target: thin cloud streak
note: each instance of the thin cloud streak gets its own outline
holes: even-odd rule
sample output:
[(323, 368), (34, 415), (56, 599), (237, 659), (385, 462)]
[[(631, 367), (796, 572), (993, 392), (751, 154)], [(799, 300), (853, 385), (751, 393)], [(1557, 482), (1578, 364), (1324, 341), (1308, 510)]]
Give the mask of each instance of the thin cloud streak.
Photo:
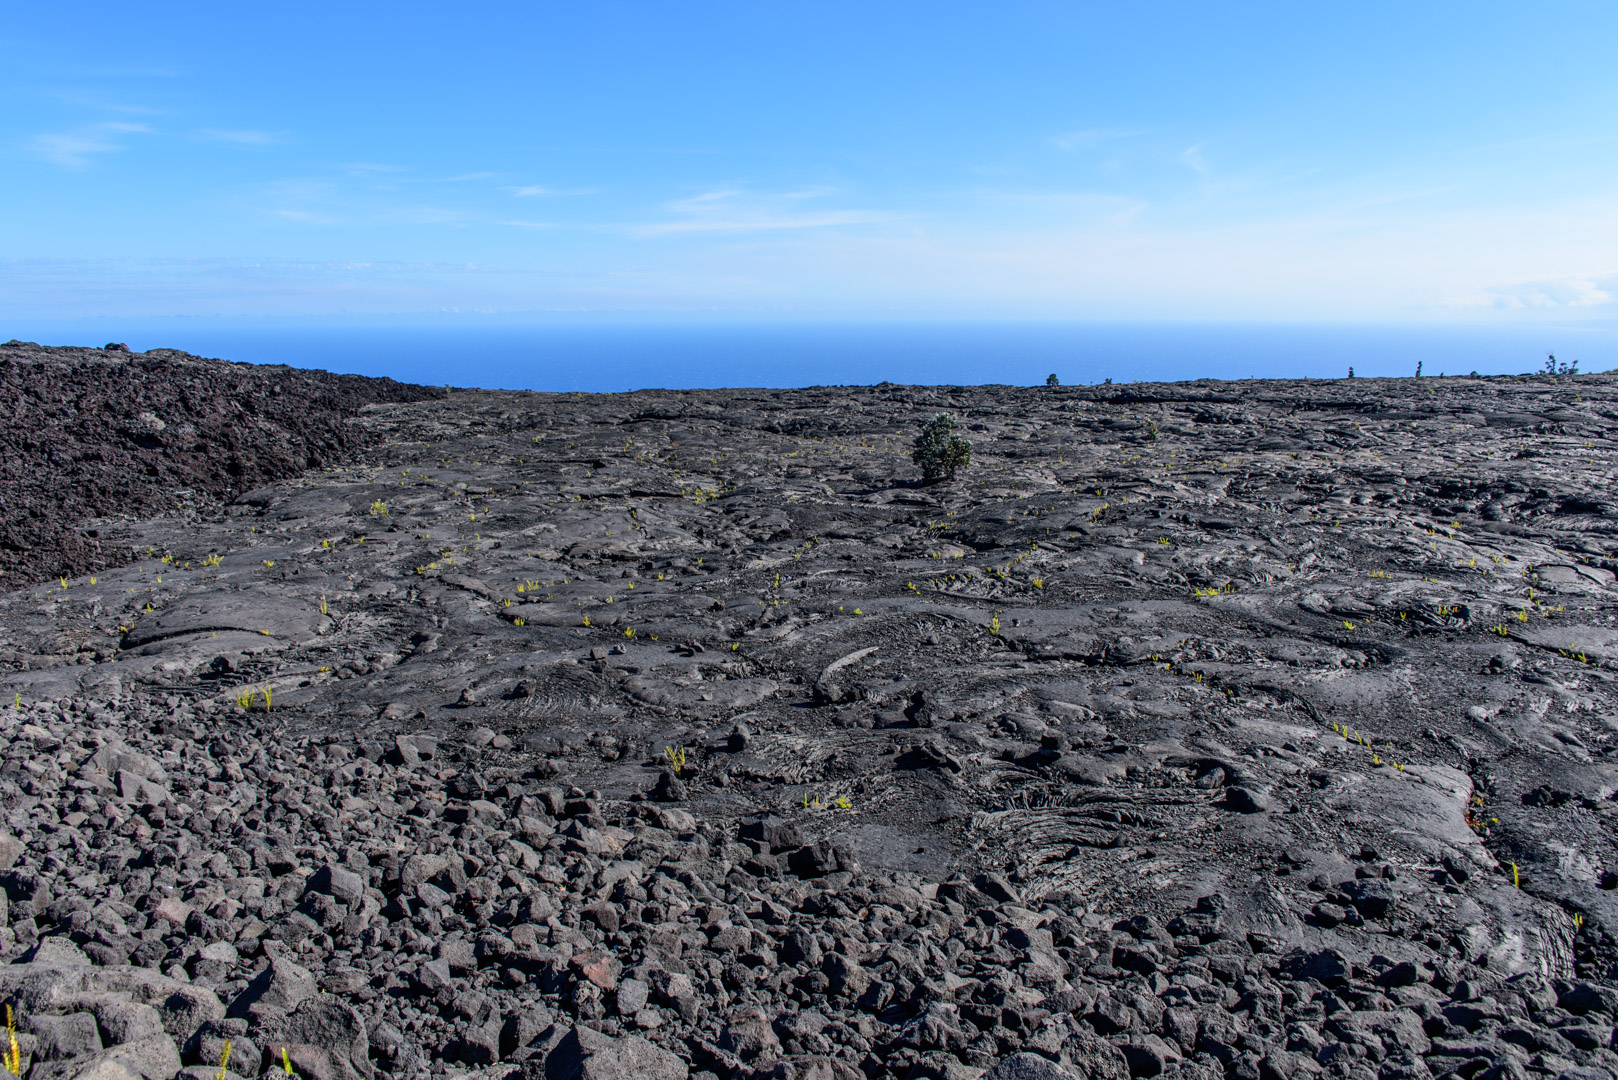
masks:
[(633, 226), (630, 231), (641, 236), (660, 236), (681, 234), (767, 232), (819, 229), (868, 224), (889, 220), (889, 215), (868, 210), (832, 210), (804, 212), (793, 208), (806, 200), (832, 194), (829, 188), (772, 195), (759, 195), (739, 189), (719, 189), (670, 203), (668, 208), (682, 219)]
[(561, 189), (538, 184), (532, 185), (506, 187), (502, 189), (517, 198), (540, 197), (547, 198), (573, 196), (595, 194), (599, 189), (589, 188)]
[(313, 224), (332, 225), (339, 224), (338, 219), (309, 211), (287, 208), (278, 208), (268, 211), (272, 216), (301, 224)]
[(197, 132), (198, 138), (210, 141), (256, 146), (265, 146), (282, 142), (281, 134), (258, 130), (236, 130), (202, 129)]
[(1051, 137), (1049, 142), (1058, 148), (1068, 152), (1097, 148), (1107, 143), (1130, 138), (1145, 134), (1145, 130), (1130, 128), (1099, 128), (1074, 131)]
[(1567, 274), (1552, 278), (1518, 282), (1489, 288), (1448, 300), (1449, 305), (1458, 308), (1484, 308), (1496, 310), (1553, 309), (1597, 309), (1618, 307), (1618, 270), (1592, 274)]
[(1111, 230), (1128, 228), (1152, 205), (1142, 199), (1119, 194), (1092, 191), (1024, 190), (991, 188), (970, 192), (974, 197), (989, 206), (1013, 210), (1022, 215), (1037, 214), (1052, 227), (1071, 228), (1082, 225)]
[(32, 155), (65, 168), (82, 169), (90, 163), (92, 156), (113, 153), (123, 150), (127, 144), (121, 136), (153, 133), (151, 128), (143, 124), (120, 122), (104, 122), (78, 128), (67, 132), (37, 134), (29, 143), (28, 147)]
[(888, 220), (884, 215), (862, 211), (839, 211), (825, 213), (768, 217), (764, 216), (730, 219), (718, 218), (698, 221), (668, 222), (637, 227), (636, 231), (644, 235), (653, 236), (686, 233), (774, 231), (824, 228), (838, 226), (867, 224)]
[(131, 115), (153, 116), (161, 114), (165, 111), (153, 107), (114, 100), (78, 91), (72, 91), (50, 95), (61, 103), (108, 113), (115, 113)]

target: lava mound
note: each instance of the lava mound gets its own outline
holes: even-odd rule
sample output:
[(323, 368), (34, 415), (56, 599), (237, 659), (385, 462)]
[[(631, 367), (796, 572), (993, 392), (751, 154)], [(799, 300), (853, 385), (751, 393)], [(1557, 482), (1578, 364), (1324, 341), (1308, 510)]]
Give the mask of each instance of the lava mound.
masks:
[(387, 379), (206, 359), (166, 348), (137, 354), (116, 343), (103, 349), (46, 347), (14, 340), (0, 344), (0, 400), (10, 402), (0, 438), (0, 575), (10, 584), (80, 573), (124, 563), (130, 555), (105, 542), (99, 522), (197, 510), (255, 486), (328, 464), (355, 449), (362, 436), (349, 422), (367, 404), (425, 400), (444, 392)]

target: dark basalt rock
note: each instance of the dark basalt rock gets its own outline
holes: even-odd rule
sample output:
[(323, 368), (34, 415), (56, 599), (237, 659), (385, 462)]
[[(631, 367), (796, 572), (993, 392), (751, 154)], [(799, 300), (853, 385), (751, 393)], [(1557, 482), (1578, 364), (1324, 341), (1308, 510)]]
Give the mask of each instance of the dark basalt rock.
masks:
[(1270, 810), (1270, 801), (1267, 795), (1261, 791), (1247, 786), (1233, 786), (1226, 789), (1225, 804), (1234, 810), (1244, 813), (1262, 813)]
[[(77, 521), (119, 555), (68, 581), (17, 582), (0, 611), (0, 997), (15, 1004), (26, 1076), (214, 1080), (229, 1039), (228, 1080), (279, 1071), (335, 1080), (642, 1076), (867, 1078), (1005, 1076), (1274, 1080), (1591, 1077), (1616, 1073), (1614, 745), (1618, 524), (1603, 510), (1618, 392), (1614, 378), (1302, 381), (1113, 387), (830, 388), (567, 395), (464, 391), (377, 406), (389, 388), (180, 356), (0, 348), (0, 385), (80, 380), (87, 391), (28, 384), (8, 445), (51, 461), (75, 492), (46, 509), (53, 478), (8, 474), (0, 498), (42, 511), (8, 565), (56, 568), (46, 534)], [(971, 468), (923, 490), (907, 449), (919, 422), (953, 412), (975, 444)], [(111, 457), (74, 461), (64, 432)]]
[(760, 841), (767, 844), (772, 853), (779, 853), (803, 846), (804, 840), (797, 826), (772, 815), (745, 820), (739, 826), (738, 833), (741, 838)]
[(171, 349), (137, 353), (116, 342), (102, 350), (45, 347), (9, 342), (0, 349), (0, 399), (13, 403), (0, 437), (0, 577), (13, 588), (34, 580), (77, 575), (127, 563), (134, 553), (111, 541), (95, 521), (172, 513), (214, 515), (220, 502), (265, 484), (339, 462), (359, 448), (364, 438), (351, 422), (367, 404), (430, 400), (444, 391), (375, 378), (279, 367), (257, 367), (199, 358)]

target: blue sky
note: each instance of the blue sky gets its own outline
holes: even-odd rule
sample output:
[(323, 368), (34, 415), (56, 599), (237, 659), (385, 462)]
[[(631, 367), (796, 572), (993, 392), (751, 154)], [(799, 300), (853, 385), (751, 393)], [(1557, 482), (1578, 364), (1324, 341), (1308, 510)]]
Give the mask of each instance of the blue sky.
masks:
[(917, 318), (1332, 321), (1608, 321), (1618, 313), (1618, 5), (1603, 3), (1142, 4), (764, 3), (114, 5), (13, 5), (0, 32), (0, 317), (69, 320), (98, 316), (415, 317), (471, 312), (520, 321), (560, 312), (705, 318)]

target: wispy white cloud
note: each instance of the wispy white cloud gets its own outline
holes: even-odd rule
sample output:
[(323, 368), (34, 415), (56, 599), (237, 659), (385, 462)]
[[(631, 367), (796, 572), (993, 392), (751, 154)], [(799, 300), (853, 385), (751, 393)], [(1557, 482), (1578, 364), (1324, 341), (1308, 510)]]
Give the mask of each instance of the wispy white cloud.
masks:
[(535, 184), (537, 185), (514, 186), (503, 188), (514, 197), (558, 197), (596, 194), (597, 188), (579, 188), (565, 189)]
[(249, 129), (238, 130), (202, 129), (196, 133), (197, 137), (205, 140), (255, 146), (271, 145), (282, 141), (283, 136), (279, 133)]
[(159, 114), (163, 111), (150, 106), (120, 100), (95, 93), (74, 90), (55, 93), (51, 96), (62, 103), (94, 110), (103, 113), (150, 116)]
[(179, 79), (189, 73), (178, 66), (141, 63), (121, 63), (100, 57), (92, 63), (81, 63), (69, 62), (61, 66), (61, 74), (69, 78), (86, 80), (137, 79)]
[(67, 132), (45, 133), (34, 136), (28, 145), (30, 152), (37, 157), (66, 168), (81, 168), (87, 166), (94, 155), (113, 153), (124, 149), (127, 135), (152, 133), (152, 129), (143, 124), (123, 122), (104, 122), (80, 127)]
[(387, 209), (375, 215), (375, 223), (380, 224), (427, 225), (464, 224), (471, 220), (471, 215), (460, 209), (427, 205), (411, 205)]
[(281, 180), (258, 186), (253, 189), (255, 197), (249, 205), (253, 212), (277, 221), (314, 225), (333, 225), (341, 223), (344, 216), (337, 211), (339, 188), (329, 180)]
[(1499, 310), (1544, 309), (1596, 309), (1618, 305), (1618, 271), (1593, 274), (1570, 274), (1497, 286), (1449, 299), (1449, 306), (1467, 308), (1489, 308)]
[(1179, 161), (1199, 174), (1208, 175), (1211, 171), (1202, 152), (1203, 144), (1198, 143), (1184, 150), (1180, 155)]
[[(468, 172), (446, 176), (429, 176), (409, 177), (399, 176), (390, 180), (391, 183), (425, 185), (466, 183), (495, 178), (499, 174), (492, 172)], [(405, 171), (400, 167), (374, 167), (366, 167), (373, 172), (398, 172)]]
[(1092, 191), (1040, 190), (992, 188), (973, 192), (983, 203), (992, 208), (1005, 227), (1014, 228), (1033, 219), (1050, 228), (1069, 228), (1084, 227), (1110, 231), (1130, 227), (1148, 208), (1148, 202), (1132, 196)]
[(1110, 142), (1129, 138), (1144, 134), (1144, 130), (1114, 127), (1078, 130), (1053, 136), (1049, 141), (1058, 148), (1070, 152), (1096, 148)]
[(815, 229), (866, 224), (886, 220), (888, 216), (874, 211), (851, 209), (800, 209), (805, 201), (830, 195), (830, 191), (822, 189), (767, 195), (736, 189), (719, 189), (672, 202), (667, 206), (676, 219), (636, 226), (634, 232), (649, 236), (698, 233), (736, 233)]
[(272, 220), (309, 225), (366, 228), (457, 225), (476, 223), (480, 218), (465, 209), (403, 200), (392, 183), (367, 183), (341, 179), (286, 179), (252, 188), (251, 211)]
[(305, 224), (339, 224), (339, 219), (328, 215), (306, 210), (282, 207), (269, 210), (271, 216), (284, 220)]

